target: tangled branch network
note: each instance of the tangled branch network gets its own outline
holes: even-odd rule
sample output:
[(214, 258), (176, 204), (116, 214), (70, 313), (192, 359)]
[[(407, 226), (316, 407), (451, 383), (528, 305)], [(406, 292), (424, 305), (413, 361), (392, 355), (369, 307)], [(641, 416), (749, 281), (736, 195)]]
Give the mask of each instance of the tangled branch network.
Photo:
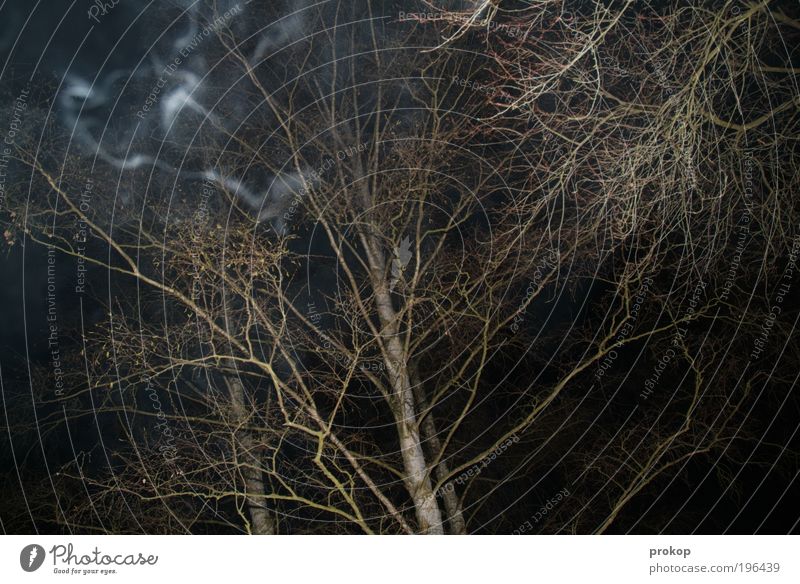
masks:
[(800, 7), (792, 1), (364, 0), (186, 0), (136, 4), (124, 1), (82, 7), (8, 1), (1, 6), (3, 111), (0, 201), (6, 282), (0, 373), (3, 415), (0, 526), (14, 533), (496, 534), (547, 533), (790, 533), (798, 529), (798, 346), (797, 340), (800, 233), (798, 133), (800, 126)]

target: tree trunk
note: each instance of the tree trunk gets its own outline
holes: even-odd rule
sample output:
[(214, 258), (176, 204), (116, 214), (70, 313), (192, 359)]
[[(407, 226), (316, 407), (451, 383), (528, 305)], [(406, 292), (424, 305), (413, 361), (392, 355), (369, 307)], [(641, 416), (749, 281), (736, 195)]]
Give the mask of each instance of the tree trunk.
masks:
[[(233, 446), (234, 450), (241, 447), (241, 451), (236, 453), (236, 459), (242, 461), (243, 465), (241, 469), (245, 491), (245, 498), (250, 519), (250, 533), (260, 535), (272, 535), (276, 533), (275, 524), (266, 506), (264, 496), (266, 492), (264, 486), (263, 476), (261, 470), (261, 458), (257, 454), (257, 443), (252, 434), (245, 430), (241, 430), (234, 435)], [(224, 380), (229, 391), (236, 427), (240, 427), (248, 418), (246, 407), (245, 390), (238, 377), (225, 375)], [(233, 308), (230, 302), (230, 297), (226, 292), (224, 311), (224, 317), (225, 327), (230, 335), (233, 331), (228, 312)], [(235, 363), (231, 360), (228, 365), (235, 371)]]
[[(442, 496), (451, 534), (458, 535), (463, 535), (467, 534), (465, 522), (458, 498), (454, 489), (445, 489), (443, 491)], [(442, 445), (440, 441), (432, 411), (422, 418), (420, 425), (423, 439), (432, 455), (431, 461), (441, 449)], [(427, 411), (429, 406), (416, 366), (412, 363), (410, 369), (414, 395), (417, 405), (417, 410), (420, 415)], [(441, 481), (450, 474), (449, 466), (443, 456), (435, 469), (437, 480)]]
[[(243, 477), (245, 489), (245, 498), (251, 523), (250, 530), (252, 534), (261, 535), (272, 535), (276, 533), (275, 524), (266, 506), (263, 496), (266, 492), (261, 471), (261, 462), (260, 457), (256, 455), (257, 444), (252, 435), (246, 431), (240, 431), (237, 435), (234, 444), (234, 448), (242, 448), (237, 457), (243, 464), (241, 471)], [(244, 388), (238, 379), (225, 376), (225, 382), (229, 391), (234, 414), (237, 424), (247, 419), (245, 407)]]
[[(421, 443), (419, 426), (417, 420), (415, 401), (409, 375), (409, 360), (399, 336), (399, 323), (392, 303), (386, 259), (379, 238), (368, 228), (360, 233), (367, 257), (378, 316), (381, 326), (380, 334), (383, 341), (383, 357), (393, 392), (391, 407), (394, 415), (405, 473), (404, 482), (414, 504), (419, 532), (426, 534), (444, 535), (442, 515), (432, 489), (430, 473)], [(372, 207), (367, 183), (362, 180), (358, 191), (363, 209), (367, 210)], [(360, 158), (355, 157), (356, 176), (364, 176)]]
[(375, 295), (384, 341), (384, 358), (394, 395), (393, 407), (405, 472), (405, 483), (414, 503), (420, 532), (430, 534), (444, 534), (442, 516), (433, 492), (428, 466), (422, 448), (414, 398), (408, 368), (408, 358), (398, 336), (398, 326), (387, 283), (383, 275), (384, 269), (372, 271), (380, 275), (375, 284)]

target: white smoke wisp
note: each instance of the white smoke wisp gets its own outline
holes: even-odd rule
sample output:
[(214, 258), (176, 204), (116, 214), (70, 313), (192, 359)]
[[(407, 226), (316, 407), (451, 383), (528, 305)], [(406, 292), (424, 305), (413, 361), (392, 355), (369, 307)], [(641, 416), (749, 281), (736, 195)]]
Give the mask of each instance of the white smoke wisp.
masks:
[(66, 78), (64, 86), (60, 91), (58, 97), (62, 119), (66, 127), (70, 128), (80, 144), (105, 162), (120, 170), (128, 171), (147, 166), (155, 166), (167, 171), (175, 171), (172, 167), (166, 163), (146, 154), (132, 153), (124, 158), (112, 154), (95, 139), (92, 130), (102, 125), (102, 120), (98, 112), (101, 108), (106, 107), (113, 101), (112, 86), (119, 79), (129, 75), (126, 71), (119, 70), (113, 72), (98, 82), (91, 82), (77, 75), (71, 75)]
[(199, 11), (198, 8), (198, 2), (195, 0), (186, 8), (183, 14), (188, 14), (189, 20), (189, 26), (187, 32), (182, 36), (176, 39), (173, 43), (173, 48), (179, 50), (186, 46), (192, 39), (196, 35), (198, 30), (197, 17)]
[(115, 70), (98, 82), (91, 82), (78, 75), (71, 74), (66, 77), (63, 88), (59, 92), (57, 99), (60, 107), (61, 113), (66, 123), (73, 126), (77, 123), (87, 124), (87, 119), (92, 120), (91, 114), (95, 113), (100, 108), (107, 105), (112, 100), (112, 86), (118, 80), (129, 75), (125, 70)]
[[(124, 157), (113, 154), (98, 142), (92, 131), (102, 125), (101, 108), (110, 106), (113, 99), (111, 87), (119, 79), (128, 75), (127, 71), (115, 71), (98, 82), (91, 82), (79, 76), (72, 75), (67, 78), (64, 86), (59, 93), (58, 99), (64, 124), (71, 129), (81, 144), (104, 161), (116, 168), (125, 171), (131, 171), (142, 167), (153, 166), (171, 172), (177, 172), (173, 166), (148, 154), (133, 152)], [(184, 110), (194, 111), (218, 126), (221, 122), (196, 99), (201, 90), (201, 77), (190, 71), (183, 71), (176, 75), (178, 83), (161, 97), (158, 108), (160, 115), (156, 124), (160, 123), (164, 134), (173, 131), (179, 117)]]
[(256, 65), (271, 51), (281, 46), (297, 40), (306, 36), (307, 16), (307, 9), (311, 6), (311, 2), (298, 2), (299, 6), (294, 12), (270, 24), (265, 28), (269, 31), (262, 34), (257, 45), (249, 59), (250, 64)]
[(199, 94), (201, 79), (193, 73), (189, 72), (180, 73), (181, 83), (169, 92), (165, 94), (161, 101), (160, 107), (161, 111), (161, 124), (165, 133), (169, 132), (176, 120), (184, 110), (184, 108), (197, 112), (215, 124), (220, 124), (219, 120), (195, 99)]
[[(269, 221), (278, 232), (285, 230), (285, 210), (290, 207), (292, 217), (310, 181), (305, 172), (283, 173), (273, 176), (255, 178), (258, 174), (237, 178), (212, 170), (202, 170), (206, 163), (197, 158), (183, 159), (186, 166), (177, 167), (177, 157), (196, 140), (198, 126), (213, 134), (227, 133), (227, 121), (206, 106), (215, 91), (206, 76), (209, 72), (205, 51), (206, 30), (213, 32), (214, 27), (208, 24), (200, 35), (200, 3), (196, 0), (175, 0), (189, 22), (170, 46), (182, 55), (182, 61), (176, 66), (170, 58), (164, 62), (155, 50), (149, 52), (149, 65), (142, 68), (100, 72), (93, 78), (70, 74), (65, 79), (58, 96), (61, 119), (81, 148), (114, 168), (125, 172), (140, 169), (156, 168), (188, 180), (203, 178), (215, 182), (227, 191), (261, 222)], [(252, 56), (253, 60), (260, 60), (277, 46), (302, 38), (314, 0), (301, 0), (294, 5), (292, 13), (268, 26), (259, 41)], [(215, 14), (228, 4), (237, 18), (242, 10), (243, 3), (221, 0), (215, 7)], [(137, 121), (128, 124), (118, 116), (138, 106)], [(139, 94), (140, 88), (151, 88), (146, 100)], [(236, 18), (230, 21), (245, 26), (248, 19)], [(118, 94), (130, 87), (134, 88), (132, 96)], [(114, 88), (119, 79), (128, 79), (121, 88)], [(161, 142), (151, 148), (146, 141), (151, 139)]]
[(291, 18), (284, 20), (285, 26), (269, 32), (262, 35), (254, 51), (249, 60), (251, 64), (256, 64), (272, 49), (297, 38), (301, 36), (303, 32), (303, 19), (296, 15)]
[(231, 177), (227, 177), (214, 170), (206, 170), (203, 174), (203, 178), (215, 182), (231, 193), (251, 210), (256, 212), (256, 222), (270, 221), (273, 227), (277, 232), (282, 234), (286, 232), (287, 210), (297, 206), (306, 193), (307, 188), (310, 183), (305, 174), (293, 172), (275, 176), (270, 180), (267, 189), (260, 193), (256, 193), (241, 180)]

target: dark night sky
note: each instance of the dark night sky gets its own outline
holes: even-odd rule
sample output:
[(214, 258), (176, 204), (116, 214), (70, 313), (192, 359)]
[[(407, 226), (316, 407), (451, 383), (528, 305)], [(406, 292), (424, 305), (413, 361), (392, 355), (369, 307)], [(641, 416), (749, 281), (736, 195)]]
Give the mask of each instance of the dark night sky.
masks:
[[(30, 86), (33, 91), (28, 115), (42, 116), (49, 110), (58, 127), (69, 128), (69, 114), (53, 93), (63, 80), (91, 79), (100, 72), (100, 85), (111, 79), (108, 91), (115, 91), (114, 73), (133, 68), (145, 55), (151, 45), (168, 54), (170, 45), (189, 30), (186, 18), (178, 19), (185, 2), (156, 2), (160, 9), (148, 11), (133, 25), (129, 24), (139, 11), (132, 0), (121, 0), (94, 28), (86, 13), (90, 4), (84, 1), (50, 0), (6, 0), (0, 7), (0, 58), (3, 95), (14, 95)], [(699, 532), (716, 533), (725, 529), (733, 533), (749, 533), (758, 528), (763, 533), (786, 533), (797, 522), (796, 496), (800, 491), (795, 467), (784, 461), (779, 468), (766, 471), (764, 466), (745, 466), (734, 488), (729, 491), (726, 472), (708, 473), (707, 464), (690, 465), (683, 480), (673, 482), (658, 504), (673, 507), (690, 500), (680, 530), (689, 524)], [(28, 362), (40, 364), (48, 362), (47, 331), (47, 257), (45, 248), (28, 243), (24, 249), (19, 241), (0, 260), (0, 362), (5, 392), (11, 401), (29, 393)], [(58, 261), (57, 292), (62, 351), (74, 351), (79, 344), (81, 315), (86, 326), (102, 320), (105, 308), (91, 296), (104, 297), (109, 293), (106, 275), (102, 270), (89, 270), (88, 281), (93, 293), (82, 297), (83, 314), (74, 287), (74, 261), (65, 258)], [(587, 319), (592, 305), (583, 312), (579, 308), (585, 298), (599, 298), (602, 292), (594, 283), (588, 281), (578, 288), (579, 298), (566, 296), (555, 306), (542, 307), (543, 314), (553, 314), (554, 324)], [(123, 98), (110, 130), (122, 138), (132, 130), (131, 108), (141, 101), (141, 89), (150, 87), (153, 79), (143, 72), (135, 80), (136, 91)], [(766, 436), (782, 442), (797, 423), (797, 397)], [(55, 441), (49, 454), (52, 463), (71, 455), (63, 442)], [(650, 499), (635, 502), (627, 511), (634, 518), (647, 511)], [(333, 277), (320, 269), (315, 278), (321, 289), (333, 284)], [(103, 103), (84, 120), (104, 119), (108, 111)], [(79, 447), (91, 444), (95, 437), (88, 431), (75, 437)], [(769, 419), (774, 404), (766, 403), (752, 417)], [(194, 53), (191, 67), (198, 66), (208, 44)], [(12, 467), (8, 451), (0, 453), (4, 472)], [(32, 450), (30, 465), (41, 465), (41, 458)], [(126, 283), (114, 282), (115, 294), (125, 290)], [(534, 326), (541, 314), (530, 317), (527, 326)], [(26, 181), (17, 169), (12, 180)], [(75, 143), (81, 145), (81, 134), (75, 134)], [(162, 25), (176, 18), (172, 28)], [(43, 197), (43, 193), (33, 192), (30, 197)], [(528, 375), (521, 370), (518, 381)], [(764, 450), (763, 457), (776, 456)], [(539, 503), (531, 501), (529, 506), (534, 509)], [(703, 517), (710, 508), (714, 512), (708, 517)], [(23, 25), (25, 34), (17, 36)]]

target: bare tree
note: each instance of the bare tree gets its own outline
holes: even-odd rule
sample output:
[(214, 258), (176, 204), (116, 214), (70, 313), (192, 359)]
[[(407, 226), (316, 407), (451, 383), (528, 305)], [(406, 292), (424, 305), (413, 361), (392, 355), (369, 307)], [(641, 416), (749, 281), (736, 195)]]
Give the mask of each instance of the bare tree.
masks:
[[(36, 422), (48, 432), (92, 421), (115, 441), (94, 451), (102, 465), (78, 456), (58, 470), (58, 502), (46, 508), (65, 528), (120, 532), (196, 532), (229, 529), (253, 533), (449, 533), (637, 529), (619, 516), (632, 500), (670, 482), (700, 457), (745, 457), (752, 433), (740, 429), (764, 382), (764, 372), (738, 358), (753, 350), (787, 267), (761, 270), (765, 256), (796, 252), (795, 151), (785, 147), (797, 133), (797, 75), (769, 31), (796, 36), (797, 20), (767, 4), (653, 11), (627, 2), (576, 8), (560, 0), (542, 0), (509, 10), (491, 1), (420, 4), (418, 14), (370, 2), (305, 4), (289, 16), (279, 43), (272, 28), (249, 36), (213, 10), (208, 18), (217, 37), (209, 73), (162, 94), (161, 141), (135, 138), (126, 159), (93, 142), (98, 164), (56, 143), (46, 153), (20, 140), (16, 154), (31, 178), (17, 194), (6, 238), (40, 244), (113, 276), (103, 318), (81, 333), (66, 395), (40, 400), (54, 408)], [(542, 483), (570, 491), (544, 519), (499, 518)], [(775, 351), (792, 329), (782, 320), (762, 345)], [(26, 190), (50, 193), (48, 204), (30, 206)], [(76, 223), (92, 236), (91, 249), (75, 236)], [(95, 186), (91, 208), (84, 202), (87, 175)], [(752, 244), (740, 245), (742, 224)], [(608, 406), (622, 401), (624, 416)]]

